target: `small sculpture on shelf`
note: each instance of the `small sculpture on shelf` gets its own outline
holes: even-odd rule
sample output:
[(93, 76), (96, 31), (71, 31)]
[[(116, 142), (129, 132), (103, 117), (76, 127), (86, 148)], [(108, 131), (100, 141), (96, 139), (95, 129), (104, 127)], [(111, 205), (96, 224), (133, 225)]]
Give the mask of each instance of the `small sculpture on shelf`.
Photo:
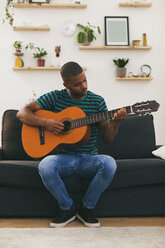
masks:
[(146, 33), (143, 33), (143, 46), (147, 46), (147, 37)]
[(133, 77), (137, 78), (140, 77), (145, 78), (149, 78), (151, 76), (151, 72), (152, 70), (151, 66), (147, 64), (143, 64), (140, 68), (141, 72), (137, 74), (132, 73), (134, 72), (129, 72), (128, 75), (128, 77)]
[(56, 57), (59, 57), (60, 56), (61, 46), (56, 46), (55, 49)]
[(62, 46), (59, 45), (55, 46), (55, 50), (54, 48), (55, 53), (53, 53), (53, 55), (51, 57), (51, 66), (61, 66), (62, 61), (61, 60), (60, 55), (61, 51), (61, 47)]
[(140, 41), (142, 40), (133, 40), (132, 42), (133, 46), (139, 46), (140, 45)]
[(18, 67), (23, 67), (24, 66), (24, 62), (23, 62), (22, 58), (19, 58), (25, 54), (23, 53), (22, 52), (22, 43), (24, 42), (20, 41), (15, 41), (13, 44), (14, 48), (16, 49), (14, 55), (18, 56), (17, 57), (15, 60), (15, 66)]

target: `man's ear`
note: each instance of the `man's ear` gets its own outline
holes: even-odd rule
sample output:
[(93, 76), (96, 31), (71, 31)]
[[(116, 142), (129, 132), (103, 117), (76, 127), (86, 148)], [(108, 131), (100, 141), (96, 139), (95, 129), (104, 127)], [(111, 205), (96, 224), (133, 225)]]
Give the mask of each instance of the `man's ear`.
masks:
[(68, 83), (67, 85), (64, 81), (63, 83), (64, 87), (68, 89)]

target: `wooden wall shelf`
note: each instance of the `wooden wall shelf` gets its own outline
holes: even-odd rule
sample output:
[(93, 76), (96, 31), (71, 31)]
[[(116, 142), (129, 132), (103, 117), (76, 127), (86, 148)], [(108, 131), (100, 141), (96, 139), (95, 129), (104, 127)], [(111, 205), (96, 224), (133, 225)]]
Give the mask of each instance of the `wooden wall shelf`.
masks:
[[(16, 71), (35, 71), (33, 70), (38, 71), (58, 71), (62, 68), (59, 66), (52, 66), (48, 67), (13, 67), (13, 70)], [(87, 67), (83, 67), (82, 66), (83, 70), (87, 70)]]
[(25, 3), (14, 3), (13, 6), (15, 8), (77, 8), (75, 9), (81, 8), (79, 9), (87, 8), (87, 4), (57, 4), (59, 3), (55, 4), (50, 4), (42, 3), (44, 4), (29, 3), (31, 4)]
[(39, 70), (49, 71), (56, 70), (60, 70), (60, 67), (59, 66), (55, 67), (54, 66), (50, 67), (13, 67), (13, 70), (16, 71), (25, 71), (36, 70), (41, 71)]
[(123, 81), (148, 81), (153, 79), (153, 77), (151, 76), (149, 77), (123, 77), (125, 78), (116, 77), (116, 80)]
[(13, 30), (16, 31), (50, 31), (50, 27), (46, 25), (44, 26), (13, 26)]
[(149, 50), (153, 47), (151, 46), (80, 46), (79, 49), (82, 50)]
[(122, 2), (123, 3), (119, 3), (119, 7), (141, 7), (145, 8), (153, 6), (152, 5), (152, 3), (136, 3)]

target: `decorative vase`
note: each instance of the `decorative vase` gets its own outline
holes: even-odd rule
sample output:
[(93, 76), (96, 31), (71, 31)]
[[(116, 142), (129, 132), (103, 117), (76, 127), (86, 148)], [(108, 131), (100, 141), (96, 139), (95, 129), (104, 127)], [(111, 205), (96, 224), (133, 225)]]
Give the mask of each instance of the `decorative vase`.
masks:
[(82, 44), (82, 45), (87, 46), (91, 45), (90, 44), (89, 40), (88, 42), (88, 37), (86, 35), (85, 40)]
[(117, 68), (116, 69), (116, 76), (119, 77), (126, 77), (126, 72), (127, 68), (121, 67), (123, 68), (119, 67)]
[(22, 59), (18, 56), (17, 57), (15, 60), (15, 67), (23, 67), (24, 65), (24, 63)]
[(44, 67), (45, 65), (45, 59), (37, 59), (37, 63), (38, 67)]

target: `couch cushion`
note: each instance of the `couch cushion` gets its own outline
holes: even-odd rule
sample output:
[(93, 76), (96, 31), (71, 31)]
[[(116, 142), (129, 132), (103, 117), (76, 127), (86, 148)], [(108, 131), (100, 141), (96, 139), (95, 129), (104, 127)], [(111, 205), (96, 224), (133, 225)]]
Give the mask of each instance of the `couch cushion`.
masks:
[(3, 159), (23, 160), (32, 160), (25, 152), (22, 145), (21, 136), (21, 131), (22, 125), (21, 120), (20, 122), (16, 116), (16, 115), (18, 111), (16, 110), (8, 110), (3, 113), (2, 127), (2, 139), (3, 155)]
[[(45, 189), (45, 187), (42, 182), (41, 178), (38, 172), (38, 161), (25, 161), (17, 160), (13, 161), (9, 160), (2, 160), (4, 161), (0, 161), (0, 185), (14, 187), (26, 188), (37, 189), (41, 189), (41, 190)], [(64, 177), (63, 179), (66, 186), (69, 192), (74, 192), (81, 191), (82, 186), (81, 184), (81, 180), (79, 176), (71, 176), (69, 177)]]
[[(154, 158), (152, 159), (131, 159), (117, 160), (117, 170), (113, 180), (109, 187), (108, 186), (107, 190), (119, 188), (123, 188), (137, 186), (149, 185), (160, 184), (165, 184), (165, 160), (157, 159), (158, 158)], [(84, 179), (84, 189), (86, 188), (90, 181), (89, 179)]]
[(97, 144), (98, 150), (100, 154), (105, 154), (110, 155), (116, 159), (145, 158), (151, 158), (153, 157), (152, 152), (155, 148), (155, 134), (153, 120), (153, 116), (151, 115), (142, 116), (132, 115), (128, 115), (126, 119), (127, 120), (122, 121), (120, 125), (118, 133), (114, 140), (111, 144), (105, 144), (99, 134), (99, 137), (98, 135)]
[(153, 155), (160, 158), (165, 159), (165, 145), (162, 146), (152, 152)]

